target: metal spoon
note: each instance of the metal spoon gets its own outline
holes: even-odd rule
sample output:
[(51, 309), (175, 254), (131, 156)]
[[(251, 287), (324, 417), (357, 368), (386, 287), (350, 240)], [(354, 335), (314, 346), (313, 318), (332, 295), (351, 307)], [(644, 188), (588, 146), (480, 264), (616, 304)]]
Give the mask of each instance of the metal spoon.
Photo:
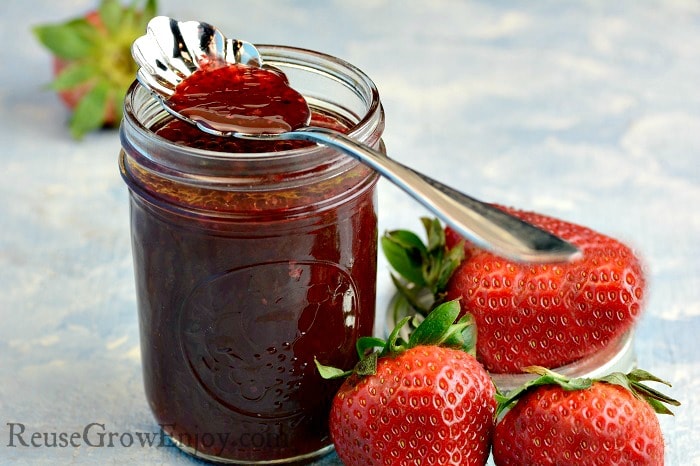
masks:
[(135, 41), (132, 47), (132, 53), (140, 68), (137, 73), (137, 80), (162, 104), (163, 108), (175, 117), (189, 123), (210, 134), (248, 139), (287, 140), (305, 140), (329, 146), (344, 152), (370, 167), (402, 189), (448, 225), (472, 242), (499, 255), (516, 261), (535, 262), (559, 262), (573, 260), (581, 253), (576, 246), (501, 210), (458, 191), (387, 157), (383, 154), (350, 138), (342, 133), (325, 128), (308, 126), (282, 133), (246, 133), (218, 130), (205, 122), (193, 120), (173, 109), (168, 100), (178, 84), (199, 68), (200, 62), (217, 60), (223, 63), (237, 63), (260, 67), (266, 66), (254, 45), (244, 41), (225, 38), (221, 32), (207, 23), (193, 21), (182, 22), (160, 15), (149, 22), (146, 34)]

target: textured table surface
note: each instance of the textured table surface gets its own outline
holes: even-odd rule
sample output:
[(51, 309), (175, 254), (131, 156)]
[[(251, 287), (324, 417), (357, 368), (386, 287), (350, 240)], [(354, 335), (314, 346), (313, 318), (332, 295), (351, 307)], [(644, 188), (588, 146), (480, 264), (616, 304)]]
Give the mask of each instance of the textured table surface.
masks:
[[(289, 44), (326, 52), (349, 60), (367, 72), (378, 84), (387, 113), (385, 141), (391, 156), (482, 199), (540, 211), (590, 226), (631, 243), (644, 258), (651, 279), (646, 311), (638, 327), (636, 347), (640, 366), (674, 382), (670, 393), (684, 403), (675, 416), (661, 419), (667, 443), (667, 465), (700, 464), (696, 415), (700, 398), (700, 94), (700, 2), (690, 0), (553, 2), (369, 1), (247, 2), (246, 13), (237, 15), (234, 1), (161, 0), (161, 13), (183, 19), (212, 21), (229, 34), (254, 42)], [(0, 464), (103, 464), (186, 465), (198, 462), (172, 448), (110, 447), (9, 447), (10, 429), (24, 427), (27, 432), (78, 432), (93, 422), (110, 432), (157, 432), (143, 395), (128, 223), (127, 192), (117, 171), (118, 134), (104, 130), (77, 142), (69, 138), (65, 123), (68, 114), (56, 98), (42, 87), (50, 80), (49, 58), (30, 34), (30, 25), (69, 18), (93, 6), (91, 1), (8, 0), (0, 4), (0, 142)], [(380, 228), (420, 228), (418, 217), (426, 213), (394, 187), (382, 181), (379, 188)], [(380, 261), (378, 307), (385, 307), (391, 291), (386, 262)], [(333, 454), (317, 464), (339, 465)]]

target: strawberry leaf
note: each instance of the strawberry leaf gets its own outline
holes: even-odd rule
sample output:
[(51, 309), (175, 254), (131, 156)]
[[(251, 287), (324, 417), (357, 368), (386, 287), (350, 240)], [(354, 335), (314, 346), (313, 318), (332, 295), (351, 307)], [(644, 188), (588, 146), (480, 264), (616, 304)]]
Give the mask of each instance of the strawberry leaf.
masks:
[(344, 371), (340, 369), (331, 366), (327, 366), (322, 364), (315, 358), (314, 359), (315, 364), (319, 373), (323, 379), (330, 380), (344, 378), (352, 374), (353, 371)]
[(447, 331), (443, 339), (442, 346), (457, 348), (462, 350), (473, 356), (476, 356), (476, 350), (477, 330), (475, 321), (472, 315), (467, 313), (455, 324)]
[(411, 319), (410, 315), (402, 319), (391, 332), (384, 347), (381, 352), (382, 357), (383, 356), (394, 353), (398, 353), (404, 349), (403, 342), (400, 337), (400, 331)]
[(359, 357), (362, 358), (366, 357), (369, 351), (375, 348), (385, 348), (386, 343), (383, 339), (375, 337), (362, 337), (357, 340), (356, 345), (357, 352)]
[(157, 14), (157, 4), (156, 0), (147, 0), (144, 6), (140, 12), (135, 8), (131, 8), (126, 11), (131, 14), (133, 11), (133, 18), (126, 19), (125, 22), (133, 27), (143, 30), (146, 26), (148, 22), (151, 18)]
[(422, 267), (427, 253), (425, 246), (418, 236), (409, 231), (403, 230), (397, 230), (395, 231), (387, 232), (381, 240), (382, 249), (390, 265), (402, 276), (410, 282), (420, 286), (426, 286)]
[[(110, 35), (116, 34), (120, 28), (132, 26), (129, 24), (123, 24), (123, 15), (125, 14), (125, 10), (117, 0), (103, 0), (98, 7), (99, 17)], [(133, 9), (127, 9), (130, 11)]]
[(448, 282), (455, 270), (461, 263), (464, 259), (464, 242), (462, 241), (450, 250), (447, 250), (443, 258), (439, 267), (435, 283), (435, 288), (436, 292), (441, 292), (445, 290)]
[(652, 381), (662, 383), (670, 386), (670, 384), (643, 370), (636, 369), (627, 374), (616, 372), (597, 379), (583, 378), (576, 378), (570, 379), (565, 376), (545, 368), (537, 366), (532, 366), (523, 370), (540, 376), (527, 382), (521, 386), (505, 394), (497, 393), (498, 406), (496, 416), (498, 417), (528, 391), (538, 386), (551, 385), (557, 385), (566, 390), (580, 390), (588, 388), (594, 383), (599, 382), (612, 384), (620, 386), (628, 390), (636, 396), (648, 402), (658, 414), (673, 414), (664, 404), (679, 406), (679, 402), (643, 384), (644, 381)]
[(123, 18), (123, 22), (126, 27), (137, 28), (141, 28), (139, 25), (140, 20), (142, 17), (137, 10), (131, 8), (124, 11)]
[(123, 99), (128, 87), (133, 81), (137, 69), (130, 52), (131, 43), (146, 29), (147, 21), (156, 15), (157, 0), (131, 0), (129, 6), (122, 6), (119, 0), (101, 0), (97, 7), (78, 18), (55, 24), (38, 25), (32, 29), (36, 37), (55, 57), (55, 71), (57, 75), (49, 88), (61, 93), (71, 90), (71, 94), (63, 94), (64, 100), (73, 113), (70, 122), (71, 135), (79, 139), (87, 132), (100, 128), (106, 123), (115, 124), (121, 120)]
[(49, 86), (50, 89), (58, 91), (69, 90), (88, 81), (95, 76), (96, 68), (94, 64), (90, 62), (81, 62), (74, 62), (63, 69)]
[(144, 23), (149, 20), (157, 14), (157, 0), (148, 0), (143, 10), (143, 16), (146, 20)]
[(392, 274), (392, 279), (400, 295), (404, 296), (405, 300), (414, 309), (411, 311), (426, 315), (443, 301), (445, 288), (455, 270), (461, 263), (464, 257), (464, 248), (462, 242), (451, 249), (447, 249), (444, 229), (437, 219), (421, 218), (426, 234), (426, 244), (421, 240), (419, 236), (412, 232), (405, 230), (396, 230), (385, 233), (381, 240), (382, 248), (388, 261), (401, 278), (400, 280)]
[(626, 375), (627, 379), (634, 383), (634, 382), (638, 382), (651, 381), (663, 384), (671, 387), (672, 385), (668, 382), (659, 378), (648, 372), (644, 370), (640, 369), (635, 369)]
[[(468, 315), (454, 323), (461, 312), (459, 302), (455, 300), (443, 304), (434, 309), (410, 334), (408, 342), (404, 342), (400, 336), (401, 330), (411, 321), (412, 317), (408, 316), (401, 320), (393, 330), (386, 341), (375, 337), (363, 337), (357, 340), (356, 346), (360, 359), (358, 363), (352, 371), (347, 371), (322, 365), (315, 359), (315, 363), (322, 378), (331, 379), (346, 377), (353, 374), (361, 377), (374, 374), (376, 370), (378, 359), (384, 357), (398, 354), (411, 348), (422, 345), (446, 346), (460, 349), (473, 354), (475, 334), (472, 317)], [(373, 351), (376, 347), (380, 350)]]
[(424, 216), (421, 220), (427, 235), (427, 249), (429, 252), (440, 251), (444, 250), (445, 240), (445, 236), (443, 228), (437, 219), (430, 219)]
[[(403, 315), (412, 314), (417, 310), (424, 315), (428, 313), (434, 304), (434, 299), (432, 296), (421, 293), (424, 289), (417, 289), (413, 283), (406, 284), (393, 274), (390, 275), (392, 282), (398, 291), (400, 301), (396, 303), (397, 307), (395, 314), (402, 311)], [(400, 306), (408, 306), (410, 312), (406, 312), (402, 309), (397, 308)], [(426, 303), (426, 297), (430, 299)], [(417, 296), (420, 292), (421, 296)]]
[(627, 389), (639, 398), (643, 399), (652, 406), (656, 413), (673, 415), (673, 412), (665, 405), (680, 406), (680, 402), (650, 387), (643, 383), (648, 381), (660, 383), (671, 387), (670, 383), (655, 376), (646, 371), (640, 369), (636, 369), (627, 374), (624, 374), (619, 372), (613, 373), (600, 379), (600, 381), (621, 386)]
[(94, 37), (97, 32), (93, 26), (88, 23), (85, 19), (81, 18), (62, 24), (53, 24), (34, 27), (33, 31), (39, 41), (46, 47), (56, 56), (63, 59), (81, 59), (89, 56), (93, 49), (93, 41)]
[(85, 134), (102, 126), (108, 100), (110, 89), (108, 83), (99, 83), (89, 91), (80, 101), (76, 107), (70, 121), (70, 129), (72, 136), (80, 140)]
[(450, 301), (439, 306), (426, 316), (423, 322), (411, 333), (408, 343), (408, 347), (414, 347), (420, 345), (438, 345), (443, 342), (450, 327), (456, 320), (460, 312), (460, 307), (458, 301)]
[(523, 372), (529, 372), (540, 376), (530, 380), (519, 387), (505, 394), (497, 394), (497, 401), (498, 405), (496, 413), (496, 417), (498, 417), (527, 393), (528, 391), (540, 386), (553, 385), (557, 385), (566, 390), (580, 390), (588, 388), (593, 384), (593, 380), (589, 378), (578, 378), (570, 379), (562, 375), (543, 367), (537, 366), (523, 368)]

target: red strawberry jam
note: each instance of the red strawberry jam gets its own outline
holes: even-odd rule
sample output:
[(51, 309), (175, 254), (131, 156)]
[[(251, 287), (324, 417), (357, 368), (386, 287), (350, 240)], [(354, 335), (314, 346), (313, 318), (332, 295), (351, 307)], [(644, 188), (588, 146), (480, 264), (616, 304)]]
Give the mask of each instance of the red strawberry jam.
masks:
[(289, 131), (307, 124), (310, 116), (310, 110), (303, 96), (290, 86), (285, 75), (272, 68), (261, 68), (237, 64), (225, 66), (205, 66), (196, 71), (179, 84), (169, 102), (179, 113), (218, 131), (225, 132), (260, 133), (277, 133)]
[[(128, 104), (123, 135), (122, 173), (131, 191), (132, 237), (146, 394), (157, 421), (179, 447), (204, 458), (247, 463), (309, 458), (331, 447), (327, 423), (331, 401), (339, 385), (321, 380), (313, 363), (315, 357), (326, 364), (350, 369), (356, 362), (354, 343), (358, 337), (372, 333), (376, 290), (376, 247), (377, 231), (374, 190), (377, 174), (336, 151), (304, 142), (263, 142), (211, 136), (179, 120), (156, 121), (148, 128), (152, 133), (143, 145), (132, 133)], [(255, 70), (273, 75), (259, 91), (239, 92), (231, 80), (219, 79), (217, 70), (194, 73), (175, 94), (181, 108), (219, 109), (244, 108), (247, 113), (252, 101), (271, 95), (263, 113), (248, 121), (237, 117), (231, 127), (254, 120), (254, 127), (270, 129), (271, 121), (294, 125), (307, 123), (293, 109), (300, 105), (285, 103), (288, 85), (276, 72)], [(311, 115), (312, 124), (347, 131), (350, 122), (317, 109)], [(223, 72), (238, 76), (238, 68)], [(189, 79), (198, 80), (188, 88)]]

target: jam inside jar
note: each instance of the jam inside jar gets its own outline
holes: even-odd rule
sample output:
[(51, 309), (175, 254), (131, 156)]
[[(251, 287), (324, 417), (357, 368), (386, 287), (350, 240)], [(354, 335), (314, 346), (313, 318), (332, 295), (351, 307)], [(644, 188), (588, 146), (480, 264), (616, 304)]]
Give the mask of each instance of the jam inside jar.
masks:
[[(308, 461), (332, 449), (327, 427), (329, 406), (340, 382), (322, 381), (315, 368), (314, 358), (325, 364), (349, 369), (357, 362), (355, 340), (373, 331), (376, 290), (377, 221), (375, 187), (378, 175), (350, 157), (330, 148), (299, 142), (253, 142), (210, 136), (169, 117), (145, 89), (135, 83), (127, 93), (121, 135), (120, 171), (130, 191), (131, 230), (145, 392), (156, 420), (175, 445), (194, 455), (212, 461), (247, 464), (270, 464)], [(344, 61), (315, 52), (279, 46), (259, 46), (265, 60), (286, 73), (292, 86), (304, 95), (312, 108), (312, 124), (340, 129), (368, 145), (381, 149), (384, 115), (375, 86), (364, 73)]]

